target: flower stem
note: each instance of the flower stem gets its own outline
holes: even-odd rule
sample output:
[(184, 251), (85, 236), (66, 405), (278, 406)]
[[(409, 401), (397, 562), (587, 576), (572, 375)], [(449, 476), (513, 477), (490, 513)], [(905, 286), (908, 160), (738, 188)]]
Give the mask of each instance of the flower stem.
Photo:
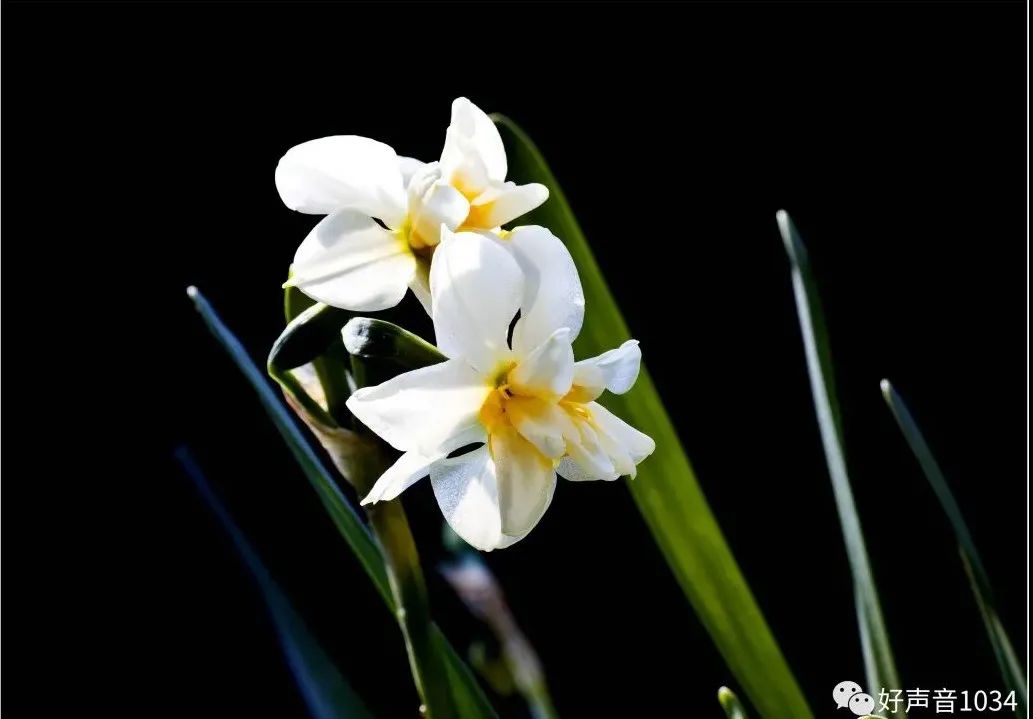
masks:
[(415, 543), (401, 501), (393, 500), (379, 503), (368, 508), (371, 526), (383, 552), (387, 566), (391, 590), (395, 601), (397, 619), (405, 640), (410, 666), (417, 689), (423, 702), (423, 715), (435, 719), (450, 719), (457, 716), (443, 658), (436, 645), (425, 583)]

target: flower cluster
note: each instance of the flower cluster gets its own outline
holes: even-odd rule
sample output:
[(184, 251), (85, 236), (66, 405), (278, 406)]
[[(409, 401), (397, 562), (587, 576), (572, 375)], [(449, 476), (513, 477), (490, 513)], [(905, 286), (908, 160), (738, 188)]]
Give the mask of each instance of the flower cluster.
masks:
[(546, 201), (549, 192), (543, 185), (506, 182), (507, 160), (501, 137), (490, 118), (467, 99), (455, 101), (440, 160), (426, 164), (396, 155), (391, 147), (363, 137), (339, 136), (310, 141), (288, 150), (276, 169), (276, 185), (285, 204), (298, 211), (325, 215), (298, 248), (288, 283), (318, 301), (349, 310), (372, 311), (395, 306), (410, 287), (432, 318), (437, 346), (448, 360), (354, 392), (347, 404), (353, 415), (402, 454), (362, 500), (364, 504), (392, 499), (428, 474), (441, 511), (452, 528), (470, 545), (486, 551), (511, 545), (528, 534), (549, 507), (559, 476), (576, 481), (635, 476), (636, 466), (655, 449), (652, 439), (622, 421), (596, 401), (604, 391), (626, 393), (638, 376), (641, 353), (634, 339), (597, 357), (575, 362), (572, 345), (582, 325), (586, 305), (576, 267), (564, 244), (547, 229), (539, 226), (501, 227)]

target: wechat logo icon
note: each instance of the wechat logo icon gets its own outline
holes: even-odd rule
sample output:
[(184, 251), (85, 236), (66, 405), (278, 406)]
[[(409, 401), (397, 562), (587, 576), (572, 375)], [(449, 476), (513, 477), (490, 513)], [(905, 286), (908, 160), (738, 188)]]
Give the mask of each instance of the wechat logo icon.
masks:
[(843, 681), (836, 685), (833, 691), (833, 698), (836, 703), (837, 709), (847, 708), (854, 715), (860, 717), (872, 715), (875, 708), (875, 699), (870, 695), (862, 692), (860, 685), (851, 681)]

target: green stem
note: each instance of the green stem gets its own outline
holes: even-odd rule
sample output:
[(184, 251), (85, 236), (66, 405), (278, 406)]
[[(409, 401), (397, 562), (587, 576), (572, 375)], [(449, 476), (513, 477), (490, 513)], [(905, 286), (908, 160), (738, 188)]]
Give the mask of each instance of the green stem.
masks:
[(431, 716), (435, 719), (449, 719), (458, 715), (449, 688), (446, 667), (438, 650), (431, 619), (426, 587), (415, 543), (401, 501), (379, 502), (367, 509), (373, 531), (383, 552), (388, 570), (390, 587), (397, 607), (396, 616), (405, 641), (412, 674), (424, 706), (424, 716)]

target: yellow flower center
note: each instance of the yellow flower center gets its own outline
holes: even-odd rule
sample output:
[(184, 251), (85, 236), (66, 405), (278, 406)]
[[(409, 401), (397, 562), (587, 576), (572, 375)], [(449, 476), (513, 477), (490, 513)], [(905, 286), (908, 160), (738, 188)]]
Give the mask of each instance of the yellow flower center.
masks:
[(508, 400), (514, 396), (508, 381), (508, 375), (516, 365), (515, 361), (500, 364), (499, 368), (492, 375), (491, 383), (494, 387), (493, 391), (488, 395), (479, 412), (479, 420), (490, 434), (495, 433), (510, 423), (506, 413), (506, 405)]

